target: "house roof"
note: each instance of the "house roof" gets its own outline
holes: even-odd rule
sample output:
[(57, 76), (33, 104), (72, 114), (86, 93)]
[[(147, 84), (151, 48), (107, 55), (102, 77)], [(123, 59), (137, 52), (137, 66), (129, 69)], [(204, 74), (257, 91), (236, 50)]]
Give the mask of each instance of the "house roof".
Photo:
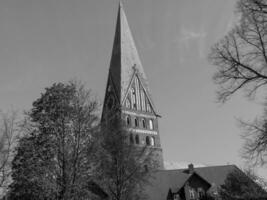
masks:
[[(148, 186), (146, 186), (145, 190), (149, 197), (149, 199), (159, 200), (166, 199), (169, 189), (173, 191), (177, 191), (182, 187), (183, 187), (186, 181), (190, 178), (192, 174), (190, 174), (188, 169), (179, 169), (175, 170), (160, 170), (155, 173)], [(239, 169), (234, 165), (223, 165), (225, 166), (220, 166), (202, 167), (194, 168), (194, 172), (203, 179), (207, 181), (210, 184), (219, 186), (223, 184), (229, 174), (230, 173), (237, 169)]]
[(215, 166), (205, 167), (195, 168), (195, 171), (206, 180), (211, 184), (214, 184), (218, 186), (224, 184), (224, 182), (229, 174), (235, 170), (241, 170), (234, 165), (225, 165), (223, 166)]

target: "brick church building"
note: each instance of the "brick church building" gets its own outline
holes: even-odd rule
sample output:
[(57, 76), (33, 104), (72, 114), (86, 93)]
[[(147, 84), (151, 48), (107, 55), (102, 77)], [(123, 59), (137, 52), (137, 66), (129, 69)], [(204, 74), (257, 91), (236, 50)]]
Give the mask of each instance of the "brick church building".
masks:
[[(204, 199), (208, 193), (217, 199), (218, 193), (217, 188), (224, 184), (228, 176), (232, 173), (236, 171), (246, 176), (243, 172), (234, 165), (216, 166), (202, 167), (194, 168), (193, 164), (190, 164), (187, 169), (167, 170), (164, 169), (163, 157), (158, 126), (159, 115), (156, 107), (153, 101), (151, 93), (149, 89), (148, 81), (137, 51), (127, 20), (122, 4), (120, 3), (118, 12), (116, 29), (111, 59), (102, 114), (102, 119), (106, 119), (112, 116), (113, 112), (116, 106), (116, 111), (124, 121), (130, 132), (129, 138), (132, 143), (142, 146), (146, 145), (155, 150), (157, 155), (156, 158), (159, 164), (159, 168), (154, 174), (150, 184), (144, 189), (147, 195), (149, 200), (191, 200)], [(251, 180), (256, 187), (260, 187), (259, 186)]]

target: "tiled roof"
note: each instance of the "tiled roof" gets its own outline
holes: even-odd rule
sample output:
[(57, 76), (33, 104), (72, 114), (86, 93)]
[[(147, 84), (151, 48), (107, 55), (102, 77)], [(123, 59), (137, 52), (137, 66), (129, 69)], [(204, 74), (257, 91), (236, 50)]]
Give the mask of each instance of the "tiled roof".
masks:
[(228, 175), (235, 170), (240, 170), (234, 165), (226, 165), (222, 166), (215, 166), (205, 167), (195, 168), (195, 171), (201, 176), (207, 180), (210, 184), (214, 184), (218, 186), (224, 184), (224, 182)]
[[(173, 190), (171, 191), (176, 191), (182, 187), (191, 175), (189, 173), (188, 169), (178, 169), (176, 170), (161, 170), (156, 172), (150, 182), (151, 184), (147, 186), (146, 186), (145, 190), (149, 197), (148, 199), (158, 200), (162, 200), (166, 199), (169, 189)], [(214, 184), (218, 186), (222, 185), (227, 177), (227, 175), (237, 169), (239, 169), (234, 165), (225, 165), (223, 166), (218, 166), (204, 167), (194, 168), (194, 172), (196, 173), (205, 180), (212, 185), (214, 185)]]

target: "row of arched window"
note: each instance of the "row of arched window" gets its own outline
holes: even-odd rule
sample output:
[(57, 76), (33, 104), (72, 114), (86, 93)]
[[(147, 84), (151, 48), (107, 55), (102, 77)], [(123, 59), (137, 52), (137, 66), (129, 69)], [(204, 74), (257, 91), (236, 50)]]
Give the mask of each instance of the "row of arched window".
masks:
[[(138, 144), (139, 146), (140, 142), (140, 139), (138, 134), (135, 135), (135, 136), (132, 134), (130, 134), (130, 143), (133, 144)], [(146, 136), (146, 145), (149, 146), (155, 146), (155, 137), (153, 136)]]
[[(153, 130), (154, 128), (154, 124), (152, 119), (148, 119), (148, 125), (147, 123), (147, 119), (145, 118), (143, 118), (139, 119), (138, 117), (134, 117), (133, 120), (133, 126), (136, 127), (140, 127), (145, 129), (150, 128), (148, 129)], [(126, 117), (126, 124), (127, 126), (131, 126), (132, 125), (131, 118), (128, 114)]]

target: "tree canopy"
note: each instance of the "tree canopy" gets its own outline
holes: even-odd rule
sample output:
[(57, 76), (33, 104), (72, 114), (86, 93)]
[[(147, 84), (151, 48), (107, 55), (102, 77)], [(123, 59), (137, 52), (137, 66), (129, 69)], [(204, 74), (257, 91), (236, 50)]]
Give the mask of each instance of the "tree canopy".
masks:
[(152, 174), (158, 166), (156, 159), (155, 149), (144, 146), (136, 146), (131, 141), (131, 132), (126, 129), (122, 121), (118, 118), (114, 118), (108, 123), (112, 126), (107, 126), (102, 123), (101, 127), (101, 131), (99, 135), (99, 147), (102, 151), (98, 151), (99, 164), (97, 176), (99, 177), (96, 181), (108, 195), (111, 199), (118, 200), (143, 200), (147, 198), (144, 192), (144, 188), (145, 184), (148, 184)]
[(33, 102), (33, 107), (26, 115), (26, 119), (23, 128), (24, 134), (19, 141), (16, 154), (12, 164), (12, 174), (13, 182), (10, 187), (9, 199), (48, 199), (85, 199), (92, 194), (88, 189), (88, 181), (92, 179), (94, 154), (94, 143), (92, 140), (96, 124), (98, 120), (96, 113), (98, 108), (98, 103), (92, 98), (90, 93), (81, 85), (72, 82), (67, 84), (59, 83), (52, 85), (52, 87), (46, 89), (39, 99)]
[(237, 168), (233, 172), (229, 173), (229, 174), (226, 179), (224, 184), (220, 187), (219, 191), (220, 197), (224, 200), (236, 200), (240, 199), (245, 200), (255, 200), (266, 199), (267, 197), (267, 192), (265, 191), (247, 175), (243, 172)]

